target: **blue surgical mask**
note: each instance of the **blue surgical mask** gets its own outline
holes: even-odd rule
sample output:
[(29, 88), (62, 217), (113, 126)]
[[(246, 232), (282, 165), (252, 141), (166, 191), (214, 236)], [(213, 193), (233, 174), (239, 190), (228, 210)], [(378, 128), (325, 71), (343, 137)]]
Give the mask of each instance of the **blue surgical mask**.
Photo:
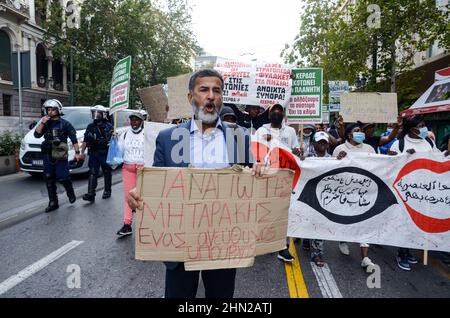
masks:
[(365, 134), (362, 132), (353, 132), (353, 139), (356, 143), (360, 144), (364, 142), (365, 138)]
[(419, 129), (419, 134), (420, 138), (425, 139), (427, 136), (428, 138), (428, 129), (427, 127), (423, 127)]

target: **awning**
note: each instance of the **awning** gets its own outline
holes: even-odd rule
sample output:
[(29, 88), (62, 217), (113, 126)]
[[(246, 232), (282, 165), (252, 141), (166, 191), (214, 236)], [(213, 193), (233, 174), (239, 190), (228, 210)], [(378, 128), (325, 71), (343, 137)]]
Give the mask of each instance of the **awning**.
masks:
[(440, 81), (435, 82), (409, 109), (402, 112), (400, 114), (408, 116), (416, 114), (423, 114), (450, 111), (450, 78)]
[(450, 78), (450, 67), (448, 67), (443, 69), (442, 69), (435, 72), (435, 81), (441, 81)]

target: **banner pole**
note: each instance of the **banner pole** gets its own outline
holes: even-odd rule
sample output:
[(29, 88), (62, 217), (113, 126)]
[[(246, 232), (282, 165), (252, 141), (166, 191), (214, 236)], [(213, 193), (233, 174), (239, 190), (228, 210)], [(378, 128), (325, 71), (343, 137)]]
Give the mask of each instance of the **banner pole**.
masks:
[(303, 139), (304, 139), (303, 135), (303, 131), (304, 125), (302, 124), (300, 124), (300, 148), (303, 149), (304, 152), (303, 145)]

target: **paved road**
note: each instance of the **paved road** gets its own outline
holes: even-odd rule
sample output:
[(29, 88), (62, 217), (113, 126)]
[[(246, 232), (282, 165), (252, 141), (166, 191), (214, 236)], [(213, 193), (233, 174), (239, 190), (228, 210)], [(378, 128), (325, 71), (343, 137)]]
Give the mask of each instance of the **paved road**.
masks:
[[(4, 227), (22, 220), (26, 218), (43, 212), (48, 204), (48, 196), (45, 183), (42, 177), (33, 177), (27, 173), (22, 172), (11, 175), (0, 176), (0, 228)], [(74, 175), (71, 177), (76, 195), (79, 196), (87, 192), (87, 173), (80, 175)], [(60, 205), (68, 202), (63, 186), (57, 182), (57, 189)], [(120, 169), (113, 172), (113, 183), (121, 182), (121, 178)], [(103, 189), (103, 177), (99, 178), (98, 189)]]
[[(134, 236), (117, 240), (116, 232), (122, 224), (122, 211), (123, 203), (122, 184), (118, 183), (113, 188), (114, 197), (108, 200), (99, 200), (94, 204), (88, 204), (81, 200), (72, 205), (65, 203), (57, 211), (47, 214), (41, 213), (0, 230), (0, 256), (2, 260), (0, 271), (0, 297), (12, 298), (17, 297), (147, 297), (162, 298), (164, 291), (164, 265), (159, 262), (144, 262), (134, 260)], [(307, 297), (343, 297), (347, 298), (374, 297), (392, 298), (401, 297), (450, 297), (450, 271), (432, 257), (430, 266), (415, 265), (413, 272), (404, 272), (397, 268), (394, 262), (395, 249), (391, 247), (372, 246), (370, 251), (373, 261), (381, 266), (381, 288), (367, 288), (367, 275), (359, 266), (359, 245), (351, 244), (351, 256), (340, 255), (336, 242), (326, 242), (325, 248), (329, 271), (318, 270), (310, 263), (308, 254), (303, 251), (299, 243), (296, 248), (297, 260), (294, 264), (286, 266), (273, 254), (257, 257), (254, 267), (238, 270), (235, 297), (270, 298)], [(80, 269), (80, 288), (68, 288), (68, 281), (73, 283), (73, 268)], [(201, 287), (197, 296), (202, 297), (204, 293)], [(439, 254), (430, 252), (430, 256)]]

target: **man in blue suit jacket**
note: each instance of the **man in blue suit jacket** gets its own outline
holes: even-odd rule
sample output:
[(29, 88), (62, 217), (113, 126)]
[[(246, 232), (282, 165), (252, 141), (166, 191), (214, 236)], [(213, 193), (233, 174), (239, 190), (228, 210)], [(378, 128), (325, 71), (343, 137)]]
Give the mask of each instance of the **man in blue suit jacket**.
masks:
[[(170, 128), (160, 132), (156, 140), (156, 148), (154, 156), (154, 166), (161, 167), (225, 168), (235, 164), (251, 166), (252, 158), (250, 152), (250, 134), (243, 129), (233, 129), (219, 119), (219, 115), (222, 104), (222, 95), (224, 83), (222, 76), (214, 70), (201, 70), (192, 75), (189, 84), (188, 100), (192, 106), (194, 119), (175, 127)], [(200, 271), (185, 271), (184, 263), (172, 262), (165, 262), (166, 267), (165, 298), (195, 298), (197, 291)], [(221, 269), (217, 270), (205, 270), (201, 272), (204, 285), (206, 298), (232, 298), (234, 293), (236, 269)], [(129, 196), (129, 206), (136, 209), (140, 204), (140, 197), (133, 189)]]

